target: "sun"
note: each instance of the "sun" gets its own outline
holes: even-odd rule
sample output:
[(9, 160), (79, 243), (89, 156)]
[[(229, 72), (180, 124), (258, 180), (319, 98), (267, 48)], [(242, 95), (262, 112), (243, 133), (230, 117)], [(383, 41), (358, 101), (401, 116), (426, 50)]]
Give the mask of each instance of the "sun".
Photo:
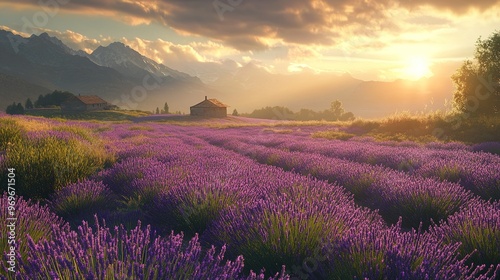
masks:
[(418, 56), (417, 56), (409, 58), (406, 62), (406, 67), (402, 70), (402, 74), (407, 78), (409, 79), (416, 80), (420, 79), (424, 77), (429, 77), (433, 74), (430, 69), (430, 65), (429, 61), (426, 57)]

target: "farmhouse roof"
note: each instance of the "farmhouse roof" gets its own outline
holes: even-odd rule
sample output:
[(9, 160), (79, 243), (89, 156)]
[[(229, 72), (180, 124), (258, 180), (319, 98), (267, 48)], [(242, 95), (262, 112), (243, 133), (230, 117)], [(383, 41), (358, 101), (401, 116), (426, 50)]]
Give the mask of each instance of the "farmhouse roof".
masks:
[(90, 95), (92, 96), (74, 96), (83, 103), (87, 105), (98, 104), (102, 104), (107, 103), (106, 101), (99, 97), (94, 95)]
[(229, 107), (229, 106), (221, 102), (216, 99), (207, 99), (206, 95), (205, 97), (205, 100), (193, 106), (190, 107), (193, 108), (225, 108)]

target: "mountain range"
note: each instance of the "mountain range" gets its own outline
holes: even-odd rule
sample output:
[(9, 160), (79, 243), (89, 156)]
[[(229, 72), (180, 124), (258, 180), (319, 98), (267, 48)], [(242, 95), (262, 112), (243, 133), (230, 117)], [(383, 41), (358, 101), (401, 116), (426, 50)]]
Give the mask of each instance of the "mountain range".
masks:
[(144, 56), (120, 42), (114, 42), (107, 46), (100, 46), (90, 54), (80, 50), (73, 50), (57, 38), (44, 33), (26, 38), (0, 29), (0, 110), (15, 101), (22, 102), (29, 97), (34, 100), (41, 94), (45, 94), (57, 89), (84, 95), (88, 94), (97, 95), (123, 108), (152, 110), (168, 101), (171, 109), (188, 112), (190, 106), (202, 100), (205, 95), (218, 99), (241, 112), (248, 112), (266, 106), (286, 106), (294, 110), (304, 109), (325, 110), (334, 99), (342, 101), (346, 110), (351, 111), (357, 116), (370, 117), (378, 117), (399, 111), (420, 111), (424, 109), (441, 109), (445, 100), (451, 98), (451, 82), (442, 82), (443, 77), (437, 76), (417, 81), (397, 81), (391, 82), (363, 81), (346, 74), (341, 75), (329, 73), (315, 74), (303, 72), (288, 75), (271, 73), (252, 62), (242, 66), (228, 59), (222, 63), (207, 63), (199, 62), (192, 65), (190, 73), (178, 71)]

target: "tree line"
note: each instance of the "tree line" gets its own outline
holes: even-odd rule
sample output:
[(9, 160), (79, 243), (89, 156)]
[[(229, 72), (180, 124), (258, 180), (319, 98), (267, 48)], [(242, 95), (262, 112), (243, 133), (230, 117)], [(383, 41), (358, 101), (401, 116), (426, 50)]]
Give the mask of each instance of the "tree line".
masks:
[[(354, 114), (351, 112), (346, 112), (341, 102), (336, 100), (331, 103), (330, 108), (322, 111), (316, 111), (309, 109), (302, 109), (297, 112), (294, 112), (290, 109), (286, 107), (281, 106), (267, 107), (255, 110), (249, 114), (245, 114), (244, 116), (255, 118), (269, 119), (284, 120), (289, 120), (306, 121), (315, 120), (338, 121), (349, 121), (355, 118)], [(235, 115), (235, 112), (232, 113)]]
[(26, 110), (37, 108), (56, 108), (61, 106), (61, 104), (69, 98), (74, 97), (74, 94), (66, 91), (61, 91), (55, 90), (54, 92), (43, 95), (41, 94), (34, 102), (29, 98), (26, 99), (24, 106), (20, 103), (14, 103), (6, 107), (6, 113), (14, 115), (17, 114), (24, 114)]

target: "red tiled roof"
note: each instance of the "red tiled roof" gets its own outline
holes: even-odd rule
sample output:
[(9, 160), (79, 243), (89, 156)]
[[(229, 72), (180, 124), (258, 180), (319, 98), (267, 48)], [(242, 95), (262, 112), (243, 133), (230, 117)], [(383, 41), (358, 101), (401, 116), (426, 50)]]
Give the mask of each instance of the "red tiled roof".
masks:
[(191, 107), (192, 108), (217, 108), (217, 107), (221, 108), (225, 108), (230, 107), (221, 102), (216, 99), (207, 99)]
[(98, 104), (102, 104), (107, 103), (106, 101), (99, 97), (94, 95), (90, 95), (92, 96), (76, 96), (76, 98), (80, 100), (82, 102), (87, 105)]

